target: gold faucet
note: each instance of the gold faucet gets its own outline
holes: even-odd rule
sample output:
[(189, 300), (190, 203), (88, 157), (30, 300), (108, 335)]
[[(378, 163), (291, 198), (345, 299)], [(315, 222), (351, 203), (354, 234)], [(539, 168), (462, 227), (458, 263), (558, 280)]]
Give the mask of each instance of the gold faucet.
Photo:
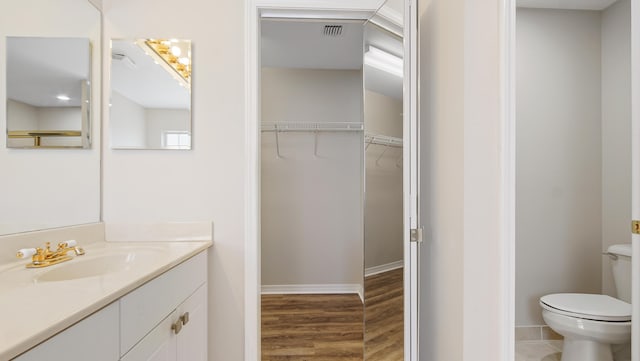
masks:
[(70, 260), (73, 258), (67, 254), (73, 250), (76, 256), (84, 255), (85, 251), (81, 248), (77, 246), (77, 242), (73, 240), (58, 243), (57, 249), (53, 252), (50, 248), (50, 242), (47, 241), (44, 248), (30, 248), (22, 249), (17, 252), (17, 257), (22, 259), (30, 257), (32, 258), (32, 262), (26, 265), (27, 268), (40, 268), (50, 266)]

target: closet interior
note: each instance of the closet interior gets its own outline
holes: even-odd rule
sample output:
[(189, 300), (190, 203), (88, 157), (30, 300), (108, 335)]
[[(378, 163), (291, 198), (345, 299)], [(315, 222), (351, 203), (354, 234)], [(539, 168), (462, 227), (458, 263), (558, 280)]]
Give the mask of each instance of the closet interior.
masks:
[(262, 360), (272, 360), (294, 357), (335, 360), (403, 360), (402, 133), (402, 39), (365, 20), (262, 18), (261, 25), (261, 199)]

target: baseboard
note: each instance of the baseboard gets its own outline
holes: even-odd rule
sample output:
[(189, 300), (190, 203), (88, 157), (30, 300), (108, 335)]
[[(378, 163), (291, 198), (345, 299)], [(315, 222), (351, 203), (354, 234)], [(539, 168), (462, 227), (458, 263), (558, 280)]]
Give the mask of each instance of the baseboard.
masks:
[(545, 325), (536, 325), (532, 326), (515, 326), (515, 341), (529, 341), (552, 340), (560, 340), (564, 338)]
[(364, 301), (362, 285), (358, 284), (296, 284), (292, 285), (261, 285), (261, 294), (351, 294), (356, 293), (364, 303)]
[(365, 269), (365, 277), (366, 277), (393, 270), (396, 269), (401, 268), (405, 265), (403, 260), (393, 262), (377, 266), (370, 267)]

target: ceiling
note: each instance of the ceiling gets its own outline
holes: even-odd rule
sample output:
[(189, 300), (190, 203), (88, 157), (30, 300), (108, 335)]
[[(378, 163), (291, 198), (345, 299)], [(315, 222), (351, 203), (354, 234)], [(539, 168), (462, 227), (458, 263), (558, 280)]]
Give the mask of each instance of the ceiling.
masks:
[[(363, 68), (363, 56), (369, 44), (398, 57), (402, 57), (403, 47), (402, 40), (371, 24), (364, 25), (364, 21), (342, 21), (334, 20), (330, 21), (290, 19), (264, 19), (261, 23), (261, 58), (262, 66), (267, 67), (287, 68), (359, 70)], [(402, 78), (390, 74), (370, 66), (364, 65), (365, 87), (370, 90), (400, 99), (402, 98)], [(325, 25), (343, 25), (343, 31), (341, 36), (327, 36), (323, 34)]]
[[(90, 53), (90, 44), (88, 38), (53, 38), (31, 37), (7, 37), (7, 98), (38, 107), (76, 107), (81, 105), (81, 82), (89, 79)], [(65, 95), (71, 98), (68, 102), (56, 99), (57, 95)]]
[[(321, 69), (340, 69), (345, 70), (361, 69), (362, 65), (363, 34), (362, 21), (330, 21), (279, 19), (266, 19), (261, 22), (261, 58), (262, 66), (267, 67)], [(324, 35), (325, 25), (342, 25), (342, 34), (337, 36), (330, 36)]]
[(517, 0), (517, 7), (538, 8), (561, 9), (590, 10), (595, 10), (597, 11), (605, 9), (617, 1), (618, 0)]
[(112, 89), (136, 103), (145, 108), (172, 109), (189, 109), (191, 101), (190, 90), (180, 85), (172, 73), (168, 72), (165, 68), (158, 64), (133, 40), (112, 40), (111, 85)]

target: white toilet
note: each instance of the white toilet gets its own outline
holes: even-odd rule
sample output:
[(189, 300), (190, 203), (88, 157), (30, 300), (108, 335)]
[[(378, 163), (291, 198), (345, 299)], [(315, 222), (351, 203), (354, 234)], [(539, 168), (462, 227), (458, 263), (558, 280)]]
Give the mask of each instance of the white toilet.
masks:
[(549, 327), (564, 337), (562, 361), (614, 361), (611, 345), (628, 344), (631, 338), (631, 243), (610, 246), (607, 251), (611, 258), (611, 262), (617, 293), (618, 299), (605, 295), (566, 293), (546, 295), (540, 298), (543, 318)]

